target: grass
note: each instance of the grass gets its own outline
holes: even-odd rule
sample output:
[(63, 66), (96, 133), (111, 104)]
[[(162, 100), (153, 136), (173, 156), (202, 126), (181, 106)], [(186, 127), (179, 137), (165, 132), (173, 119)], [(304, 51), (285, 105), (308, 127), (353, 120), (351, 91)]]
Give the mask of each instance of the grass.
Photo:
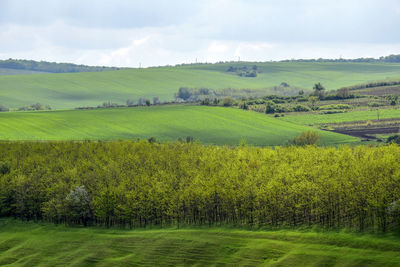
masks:
[(283, 121), (294, 123), (302, 125), (316, 125), (330, 123), (337, 123), (355, 121), (374, 120), (378, 120), (378, 113), (380, 119), (399, 118), (400, 116), (400, 109), (381, 109), (377, 110), (352, 111), (348, 111), (350, 112), (331, 114), (324, 114), (310, 113), (302, 114), (288, 115), (284, 117), (278, 118)]
[(22, 222), (10, 219), (0, 219), (0, 265), (27, 266), (57, 266), (61, 265), (82, 266), (182, 266), (186, 265), (207, 266), (221, 266), (225, 265), (234, 266), (392, 266), (400, 266), (400, 238), (396, 235), (374, 235), (338, 232), (331, 232), (304, 230), (255, 231), (225, 228), (150, 229), (126, 230), (97, 228), (93, 227), (85, 228), (59, 226), (43, 223)]
[[(15, 108), (28, 105), (37, 102), (59, 109), (68, 108), (74, 108), (80, 106), (95, 106), (109, 100), (118, 103), (123, 103), (128, 99), (137, 100), (140, 96), (151, 99), (156, 96), (163, 100), (172, 100), (179, 87), (207, 87), (213, 89), (238, 88), (259, 89), (278, 85), (282, 82), (286, 82), (293, 86), (311, 89), (314, 83), (320, 82), (328, 89), (336, 89), (340, 87), (400, 76), (400, 64), (388, 63), (332, 63), (269, 62), (265, 63), (240, 63), (218, 64), (202, 64), (174, 67), (165, 67), (142, 69), (132, 69), (115, 71), (80, 73), (0, 76), (0, 104), (10, 108)], [(261, 73), (255, 78), (240, 77), (225, 71), (230, 65), (246, 65), (250, 67), (255, 64), (258, 66)]]
[[(87, 139), (100, 140), (132, 139), (153, 137), (161, 141), (175, 141), (179, 138), (190, 136), (205, 144), (221, 144), (238, 145), (241, 140), (246, 140), (248, 144), (264, 146), (269, 145), (280, 145), (310, 128), (279, 120), (259, 113), (231, 108), (181, 105), (168, 105), (146, 107), (84, 110), (69, 110), (30, 112), (12, 112), (0, 113), (0, 140), (82, 140)], [(320, 131), (322, 138), (322, 143), (331, 145), (355, 142), (356, 138), (334, 133)]]

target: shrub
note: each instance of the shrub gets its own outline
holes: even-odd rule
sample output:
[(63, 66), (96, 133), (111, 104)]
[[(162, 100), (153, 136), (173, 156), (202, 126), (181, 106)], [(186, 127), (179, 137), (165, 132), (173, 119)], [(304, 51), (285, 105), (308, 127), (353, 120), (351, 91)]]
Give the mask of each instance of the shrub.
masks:
[(368, 106), (373, 107), (379, 107), (384, 105), (382, 103), (374, 102), (370, 102), (368, 105)]
[(327, 105), (321, 106), (320, 105), (319, 110), (325, 110), (342, 109), (351, 109), (351, 106), (347, 104), (330, 104), (332, 105)]
[(235, 104), (235, 100), (231, 97), (225, 97), (222, 101), (222, 105), (226, 107), (231, 106), (233, 106)]
[(395, 143), (400, 145), (400, 135), (394, 135), (389, 137), (388, 136), (387, 143)]
[(275, 113), (275, 103), (271, 101), (268, 101), (266, 104), (266, 109), (265, 113), (267, 114), (271, 114)]
[(307, 107), (303, 105), (296, 105), (293, 109), (294, 111), (299, 112), (305, 112), (310, 111), (310, 108)]
[(241, 109), (248, 110), (249, 108), (247, 103), (245, 102), (247, 101), (242, 101), (241, 103), (240, 101), (239, 108)]
[(320, 140), (320, 136), (317, 132), (313, 131), (306, 131), (301, 134), (293, 139), (288, 141), (289, 146), (290, 145), (301, 146), (312, 145), (316, 145), (318, 144)]

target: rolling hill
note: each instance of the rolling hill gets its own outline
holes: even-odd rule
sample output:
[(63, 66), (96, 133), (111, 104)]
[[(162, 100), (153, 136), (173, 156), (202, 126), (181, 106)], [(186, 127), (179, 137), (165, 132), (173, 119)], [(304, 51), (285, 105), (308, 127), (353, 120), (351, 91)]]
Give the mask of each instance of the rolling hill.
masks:
[[(189, 135), (202, 143), (224, 145), (222, 144), (237, 145), (244, 139), (248, 144), (264, 146), (273, 145), (280, 145), (305, 131), (312, 130), (312, 128), (283, 121), (254, 112), (230, 108), (199, 106), (173, 105), (144, 107), (108, 109), (82, 110), (69, 110), (30, 112), (14, 112), (0, 113), (0, 140), (106, 140), (148, 138), (153, 137), (161, 141), (175, 141), (179, 138), (185, 139)], [(332, 145), (356, 142), (356, 138), (329, 132), (319, 131), (322, 136), (322, 143)]]
[[(385, 79), (389, 77), (400, 77), (400, 63), (385, 63), (379, 62), (371, 63), (335, 62), (269, 62), (263, 63), (241, 62), (239, 63), (207, 64), (198, 64), (170, 67), (164, 67), (141, 69), (128, 69), (113, 71), (55, 74), (0, 76), (0, 104), (10, 108), (16, 108), (37, 102), (58, 109), (74, 108), (80, 106), (96, 106), (105, 101), (123, 103), (128, 99), (136, 100), (141, 97), (152, 99), (155, 95), (164, 101), (172, 100), (179, 87), (205, 87), (214, 89), (237, 88), (257, 89), (273, 87), (285, 82), (295, 87), (311, 89), (314, 83), (321, 82), (328, 90), (365, 82)], [(226, 71), (230, 66), (241, 67), (246, 66), (250, 69), (253, 65), (257, 65), (258, 73), (257, 77), (242, 77)]]

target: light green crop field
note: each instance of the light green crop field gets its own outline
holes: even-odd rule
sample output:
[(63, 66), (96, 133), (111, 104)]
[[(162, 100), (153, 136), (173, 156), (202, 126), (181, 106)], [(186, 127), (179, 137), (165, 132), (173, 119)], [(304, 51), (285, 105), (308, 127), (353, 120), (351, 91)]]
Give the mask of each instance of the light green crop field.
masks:
[[(236, 88), (258, 89), (276, 86), (283, 82), (288, 83), (293, 86), (309, 89), (316, 83), (320, 82), (328, 89), (337, 89), (342, 86), (346, 86), (394, 77), (400, 77), (400, 64), (390, 63), (320, 63), (282, 62), (269, 62), (265, 63), (237, 63), (215, 64), (202, 64), (172, 67), (165, 67), (141, 69), (132, 69), (113, 71), (80, 73), (0, 76), (0, 104), (10, 108), (16, 108), (37, 102), (57, 109), (64, 108), (74, 108), (80, 106), (96, 106), (105, 101), (124, 103), (128, 99), (138, 100), (138, 98), (143, 97), (151, 99), (156, 96), (163, 100), (172, 100), (179, 87), (204, 87), (215, 89)], [(245, 66), (257, 65), (261, 72), (256, 78), (242, 77), (225, 71), (229, 66)]]
[(225, 228), (172, 229), (150, 229), (126, 230), (95, 228), (75, 228), (59, 225), (27, 223), (9, 219), (1, 219), (0, 224), (0, 265), (27, 266), (57, 266), (61, 265), (84, 266), (183, 266), (191, 265), (202, 266), (321, 266), (400, 266), (400, 238), (395, 235), (374, 235), (347, 233), (285, 230), (273, 231), (263, 231), (237, 230)]
[(283, 121), (290, 122), (302, 125), (315, 125), (329, 123), (337, 123), (354, 121), (373, 120), (377, 120), (379, 114), (379, 119), (400, 118), (400, 109), (376, 109), (378, 110), (351, 111), (343, 113), (329, 114), (321, 114), (313, 113), (289, 115), (282, 117), (278, 118)]
[[(190, 136), (205, 144), (221, 144), (238, 145), (242, 139), (249, 144), (264, 146), (269, 145), (280, 145), (290, 139), (311, 128), (283, 121), (255, 112), (231, 108), (181, 105), (168, 105), (164, 106), (85, 110), (69, 110), (30, 112), (6, 112), (0, 113), (0, 140), (82, 140), (86, 139), (99, 140), (132, 139), (153, 137), (161, 141), (175, 141), (179, 138)], [(356, 142), (356, 138), (334, 133), (320, 131), (322, 137), (321, 142), (329, 145)]]

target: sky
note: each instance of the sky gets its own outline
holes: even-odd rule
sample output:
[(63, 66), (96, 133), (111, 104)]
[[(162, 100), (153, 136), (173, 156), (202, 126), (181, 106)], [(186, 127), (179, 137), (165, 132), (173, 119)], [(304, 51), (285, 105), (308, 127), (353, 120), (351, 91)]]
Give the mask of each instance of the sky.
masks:
[(377, 57), (393, 54), (400, 54), (400, 0), (210, 0), (29, 0), (0, 0), (0, 59), (17, 58), (94, 65), (128, 67), (172, 65), (184, 63), (230, 61), (234, 60), (251, 61), (263, 61), (306, 58), (341, 58)]

